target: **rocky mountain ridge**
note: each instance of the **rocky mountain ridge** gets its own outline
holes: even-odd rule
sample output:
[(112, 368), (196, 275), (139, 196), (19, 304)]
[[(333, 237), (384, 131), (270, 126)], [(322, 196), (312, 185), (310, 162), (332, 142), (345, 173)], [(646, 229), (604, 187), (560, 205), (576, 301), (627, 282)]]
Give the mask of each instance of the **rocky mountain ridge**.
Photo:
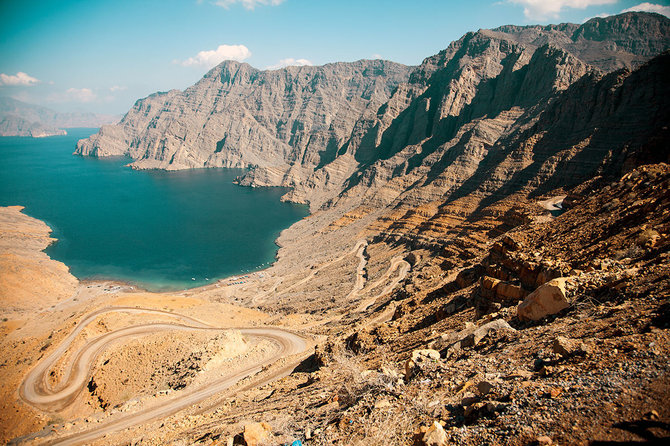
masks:
[(63, 129), (44, 125), (37, 122), (32, 122), (20, 117), (11, 114), (0, 117), (0, 136), (19, 136), (42, 137), (61, 135), (65, 135), (68, 133)]
[(399, 83), (407, 80), (411, 68), (398, 64), (379, 60), (329, 64), (321, 67), (292, 67), (271, 71), (259, 71), (247, 64), (230, 61), (224, 62), (207, 73), (202, 80), (183, 92), (177, 91), (156, 94), (138, 101), (118, 125), (103, 127), (98, 134), (79, 142), (75, 153), (98, 156), (128, 153), (135, 161), (133, 167), (176, 169), (198, 167), (241, 167), (260, 166), (275, 174), (277, 183), (287, 182), (331, 161), (345, 142), (360, 117), (374, 114)]
[(332, 64), (321, 67), (293, 67), (264, 73), (244, 64), (224, 62), (187, 90), (156, 94), (137, 102), (118, 126), (104, 126), (98, 134), (78, 143), (76, 154), (100, 156), (130, 154), (136, 168), (251, 167), (239, 184), (255, 186), (287, 186), (293, 188), (283, 199), (310, 204), (312, 209), (350, 201), (349, 211), (361, 196), (385, 206), (403, 197), (418, 205), (445, 196), (443, 191), (470, 182), (481, 161), (499, 149), (503, 136), (532, 126), (549, 104), (571, 85), (586, 75), (597, 77), (616, 69), (634, 69), (670, 46), (670, 20), (657, 14), (629, 13), (618, 16), (593, 19), (581, 25), (509, 26), (469, 33), (438, 54), (428, 58), (416, 69), (381, 61), (361, 61), (350, 64)]

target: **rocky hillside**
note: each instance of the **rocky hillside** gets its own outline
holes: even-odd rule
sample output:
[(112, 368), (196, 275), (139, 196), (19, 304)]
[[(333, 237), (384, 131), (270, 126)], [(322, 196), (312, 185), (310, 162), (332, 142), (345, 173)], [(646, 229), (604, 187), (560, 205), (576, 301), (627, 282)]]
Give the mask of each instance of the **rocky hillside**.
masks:
[[(463, 444), (620, 444), (640, 438), (660, 444), (670, 431), (667, 424), (658, 421), (668, 416), (668, 347), (669, 231), (670, 170), (667, 164), (643, 166), (610, 183), (599, 177), (571, 190), (566, 212), (554, 219), (523, 224), (491, 244), (487, 252), (441, 286), (427, 286), (435, 259), (426, 259), (391, 299), (376, 302), (366, 323), (352, 323), (348, 330), (333, 334), (315, 355), (312, 372), (293, 377), (296, 388), (287, 393), (295, 400), (297, 391), (306, 410), (295, 418), (303, 433), (318, 425), (317, 444), (407, 444), (430, 445)], [(376, 316), (390, 308), (396, 308), (389, 320), (380, 323)], [(264, 420), (272, 419), (272, 413), (264, 413)]]
[[(147, 444), (182, 441), (191, 444), (225, 443), (251, 446), (251, 431), (259, 429), (267, 444), (289, 444), (297, 440), (310, 445), (410, 445), (427, 446), (464, 445), (635, 444), (640, 441), (663, 445), (670, 433), (669, 417), (670, 287), (670, 166), (663, 164), (641, 166), (612, 181), (598, 176), (568, 191), (562, 214), (554, 218), (546, 211), (528, 214), (524, 202), (510, 205), (530, 218), (487, 243), (478, 255), (467, 258), (456, 269), (440, 255), (429, 255), (420, 248), (404, 255), (412, 270), (388, 291), (374, 292), (379, 280), (388, 282), (393, 274), (381, 275), (377, 265), (381, 253), (389, 263), (381, 242), (371, 243), (363, 251), (372, 284), (364, 287), (375, 295), (363, 306), (347, 297), (320, 321), (300, 327), (327, 338), (318, 345), (315, 353), (285, 378), (257, 389), (244, 387), (224, 404), (200, 416), (184, 417), (159, 429), (147, 429), (124, 438)], [(288, 315), (319, 311), (329, 298), (338, 298), (321, 275), (350, 286), (354, 280), (344, 280), (341, 269), (329, 274), (322, 264), (312, 275), (322, 298), (317, 303), (302, 299)], [(276, 305), (307, 288), (276, 288)], [(471, 224), (468, 236), (486, 239), (488, 231)], [(345, 266), (354, 270), (356, 261)]]
[[(474, 180), (492, 158), (507, 156), (500, 151), (514, 134), (521, 135), (536, 123), (551, 104), (573, 84), (585, 76), (593, 82), (615, 70), (623, 76), (670, 47), (670, 20), (658, 14), (630, 13), (617, 16), (593, 19), (582, 25), (508, 26), (469, 33), (414, 69), (382, 61), (361, 61), (351, 64), (333, 64), (322, 67), (293, 67), (264, 73), (244, 64), (225, 62), (212, 70), (199, 82), (183, 92), (159, 93), (138, 101), (118, 125), (104, 127), (98, 134), (78, 143), (76, 154), (103, 156), (125, 154), (134, 158), (134, 167), (172, 169), (225, 166), (254, 168), (239, 182), (245, 185), (280, 185), (293, 187), (286, 200), (310, 203), (313, 210), (350, 197), (374, 196), (377, 202), (388, 204), (400, 198), (413, 204), (429, 202)], [(542, 182), (550, 178), (546, 167), (531, 180)], [(523, 162), (506, 169), (509, 176), (526, 167)], [(582, 128), (578, 144), (584, 144), (589, 132)], [(600, 98), (595, 96), (592, 107), (600, 107)]]
[(314, 169), (332, 162), (357, 126), (357, 122), (363, 117), (372, 118), (398, 85), (408, 79), (410, 67), (378, 60), (331, 64), (320, 67), (292, 67), (271, 71), (259, 71), (247, 64), (227, 61), (208, 72), (203, 79), (183, 92), (175, 90), (165, 93), (158, 93), (138, 101), (118, 125), (103, 127), (98, 134), (78, 143), (76, 153), (97, 156), (127, 154), (136, 160), (133, 167), (176, 169), (199, 167), (263, 167), (274, 184), (293, 184), (292, 178), (302, 178)]
[(59, 112), (43, 107), (26, 103), (7, 97), (0, 97), (0, 136), (25, 136), (40, 137), (66, 134), (65, 128), (84, 127), (98, 127), (104, 124), (110, 124), (119, 120), (117, 116), (88, 113), (67, 113)]

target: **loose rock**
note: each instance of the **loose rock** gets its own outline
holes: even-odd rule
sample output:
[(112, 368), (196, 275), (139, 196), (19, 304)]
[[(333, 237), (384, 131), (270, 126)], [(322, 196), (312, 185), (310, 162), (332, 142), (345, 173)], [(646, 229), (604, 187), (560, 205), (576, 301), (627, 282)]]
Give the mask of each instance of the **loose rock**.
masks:
[(566, 282), (569, 278), (559, 278), (552, 280), (541, 286), (532, 293), (521, 303), (517, 306), (517, 314), (520, 319), (537, 321), (548, 315), (555, 314), (570, 306), (570, 304), (566, 296)]
[(442, 426), (436, 420), (431, 427), (427, 430), (422, 439), (424, 445), (429, 446), (443, 446), (447, 444), (447, 435)]
[(251, 423), (244, 426), (244, 439), (247, 446), (257, 446), (265, 443), (269, 437), (271, 432), (271, 426), (264, 422), (256, 423)]

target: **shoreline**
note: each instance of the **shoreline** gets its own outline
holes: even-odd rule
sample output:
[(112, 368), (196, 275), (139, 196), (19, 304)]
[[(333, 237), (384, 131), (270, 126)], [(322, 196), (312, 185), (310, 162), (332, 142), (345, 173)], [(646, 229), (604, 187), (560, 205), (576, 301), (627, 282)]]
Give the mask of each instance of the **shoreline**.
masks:
[[(200, 170), (223, 171), (222, 175), (204, 176), (187, 183), (186, 193), (201, 193), (203, 183), (214, 186), (226, 184), (225, 192), (232, 202), (231, 206), (192, 206), (191, 216), (178, 226), (162, 224), (181, 209), (191, 209), (171, 206), (172, 211), (145, 218), (147, 211), (140, 212), (132, 206), (126, 219), (130, 228), (115, 232), (114, 214), (95, 210), (95, 203), (89, 212), (99, 221), (101, 214), (109, 223), (102, 226), (88, 224), (78, 215), (60, 205), (57, 211), (45, 211), (44, 199), (33, 200), (29, 188), (24, 188), (19, 181), (15, 194), (3, 196), (2, 207), (19, 206), (24, 215), (48, 225), (52, 239), (42, 252), (53, 261), (62, 263), (79, 282), (115, 282), (127, 289), (131, 288), (158, 293), (187, 292), (219, 283), (227, 283), (230, 278), (263, 272), (277, 263), (281, 233), (310, 214), (308, 206), (292, 203), (286, 208), (279, 209), (277, 219), (264, 218), (263, 206), (236, 206), (237, 200), (247, 200), (247, 194), (240, 192), (233, 179), (246, 173), (248, 168), (204, 168)], [(279, 198), (291, 189), (282, 187), (273, 192), (260, 194), (259, 199), (274, 213), (274, 204), (284, 205)], [(60, 145), (73, 143), (95, 132), (95, 128), (86, 128), (59, 139)], [(96, 161), (121, 161), (119, 168), (133, 160), (126, 156), (90, 156)], [(233, 206), (242, 208), (241, 215), (233, 214), (234, 221), (220, 213)], [(64, 153), (59, 147), (57, 160), (76, 158), (69, 147)], [(33, 152), (43, 146), (34, 145), (26, 156), (22, 150), (20, 160), (33, 161)], [(116, 196), (113, 208), (119, 212), (129, 206)], [(157, 187), (149, 198), (170, 193), (170, 188)], [(89, 164), (74, 163), (72, 168), (87, 169)], [(248, 227), (240, 226), (235, 222), (250, 220)], [(58, 200), (61, 195), (60, 185), (53, 194)], [(153, 175), (147, 181), (163, 185), (166, 181), (153, 181)], [(156, 237), (152, 225), (162, 228)], [(108, 181), (112, 184), (120, 179), (115, 176)], [(193, 195), (208, 202), (208, 196)], [(151, 169), (161, 173), (170, 173), (163, 169)], [(103, 171), (114, 170), (114, 166), (107, 166)], [(176, 185), (183, 184), (178, 177)]]
[[(254, 275), (268, 271), (276, 262), (269, 266), (263, 269), (252, 272), (246, 273), (242, 276), (238, 275), (232, 275), (227, 277), (216, 279), (210, 279), (209, 283), (188, 288), (181, 288), (170, 290), (153, 290), (145, 288), (140, 284), (125, 280), (113, 278), (89, 278), (81, 279), (77, 278), (81, 286), (107, 285), (111, 287), (117, 287), (117, 291), (122, 291), (128, 293), (145, 293), (158, 294), (193, 293), (203, 291), (207, 291), (224, 286), (234, 286), (238, 283), (229, 284), (225, 284), (226, 281), (243, 278), (253, 279), (257, 279)], [(63, 262), (60, 262), (66, 265), (69, 270), (69, 266)], [(248, 284), (248, 280), (243, 282)]]
[[(278, 244), (279, 235), (273, 242), (277, 247), (274, 259), (262, 268), (247, 272), (241, 272), (218, 278), (213, 278), (205, 283), (199, 283), (189, 288), (185, 282), (183, 287), (171, 287), (163, 289), (156, 289), (139, 282), (112, 277), (91, 277), (79, 278), (72, 274), (70, 265), (62, 261), (55, 259), (47, 252), (48, 248), (59, 241), (57, 238), (53, 237), (53, 228), (46, 222), (25, 212), (26, 208), (22, 205), (0, 206), (0, 208), (16, 213), (19, 222), (25, 221), (44, 228), (45, 242), (33, 255), (39, 256), (56, 265), (60, 265), (61, 273), (72, 278), (76, 283), (70, 292), (63, 294), (52, 303), (69, 301), (78, 297), (77, 289), (86, 289), (99, 288), (104, 294), (117, 292), (131, 294), (139, 294), (146, 293), (161, 296), (179, 295), (184, 296), (192, 296), (197, 294), (206, 293), (219, 289), (240, 287), (246, 285), (260, 285), (260, 281), (266, 277), (272, 275), (271, 270), (280, 259), (278, 250), (282, 247)], [(21, 311), (19, 306), (15, 308), (11, 305), (5, 309), (10, 312)]]

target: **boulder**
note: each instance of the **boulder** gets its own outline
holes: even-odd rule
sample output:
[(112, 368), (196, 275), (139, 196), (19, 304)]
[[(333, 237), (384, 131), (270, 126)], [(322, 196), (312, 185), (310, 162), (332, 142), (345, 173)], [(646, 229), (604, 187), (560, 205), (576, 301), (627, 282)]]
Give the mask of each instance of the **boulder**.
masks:
[(243, 433), (244, 440), (247, 446), (256, 446), (267, 443), (267, 439), (268, 440), (271, 433), (271, 426), (264, 422), (253, 422), (255, 423), (246, 424), (244, 427), (244, 435)]
[(480, 288), (482, 296), (490, 298), (495, 297), (496, 293), (496, 289), (501, 282), (501, 281), (495, 278), (487, 276), (484, 276), (481, 280)]
[(501, 331), (516, 332), (516, 330), (509, 325), (504, 319), (498, 319), (487, 323), (475, 329), (472, 334), (462, 339), (461, 344), (462, 347), (471, 346), (476, 346), (478, 343), (492, 332), (497, 331)]
[(566, 338), (562, 336), (557, 336), (554, 340), (552, 348), (553, 348), (554, 353), (560, 354), (562, 356), (567, 357), (577, 355), (583, 355), (588, 353), (588, 347), (582, 342), (575, 340)]
[(431, 349), (421, 349), (413, 351), (410, 359), (408, 359), (405, 365), (405, 375), (408, 380), (416, 374), (422, 368), (429, 363), (439, 361), (440, 357), (440, 353), (438, 351)]
[(491, 392), (492, 391), (494, 386), (490, 382), (486, 381), (481, 381), (477, 384), (477, 388), (478, 390), (480, 395), (485, 395)]
[(555, 314), (570, 306), (569, 302), (566, 295), (566, 282), (570, 279), (564, 277), (551, 280), (538, 288), (524, 299), (525, 300), (518, 305), (517, 310), (518, 317), (523, 320), (539, 320), (546, 316)]
[(433, 425), (429, 427), (423, 436), (422, 441), (425, 446), (444, 446), (448, 444), (448, 438), (446, 433), (441, 425), (436, 421), (434, 421)]
[(447, 356), (462, 348), (476, 345), (492, 332), (497, 331), (516, 332), (516, 330), (512, 327), (503, 319), (498, 319), (485, 323), (480, 328), (471, 323), (466, 323), (466, 328), (458, 332), (449, 332), (441, 335), (429, 344), (432, 348), (443, 350), (447, 348)]

